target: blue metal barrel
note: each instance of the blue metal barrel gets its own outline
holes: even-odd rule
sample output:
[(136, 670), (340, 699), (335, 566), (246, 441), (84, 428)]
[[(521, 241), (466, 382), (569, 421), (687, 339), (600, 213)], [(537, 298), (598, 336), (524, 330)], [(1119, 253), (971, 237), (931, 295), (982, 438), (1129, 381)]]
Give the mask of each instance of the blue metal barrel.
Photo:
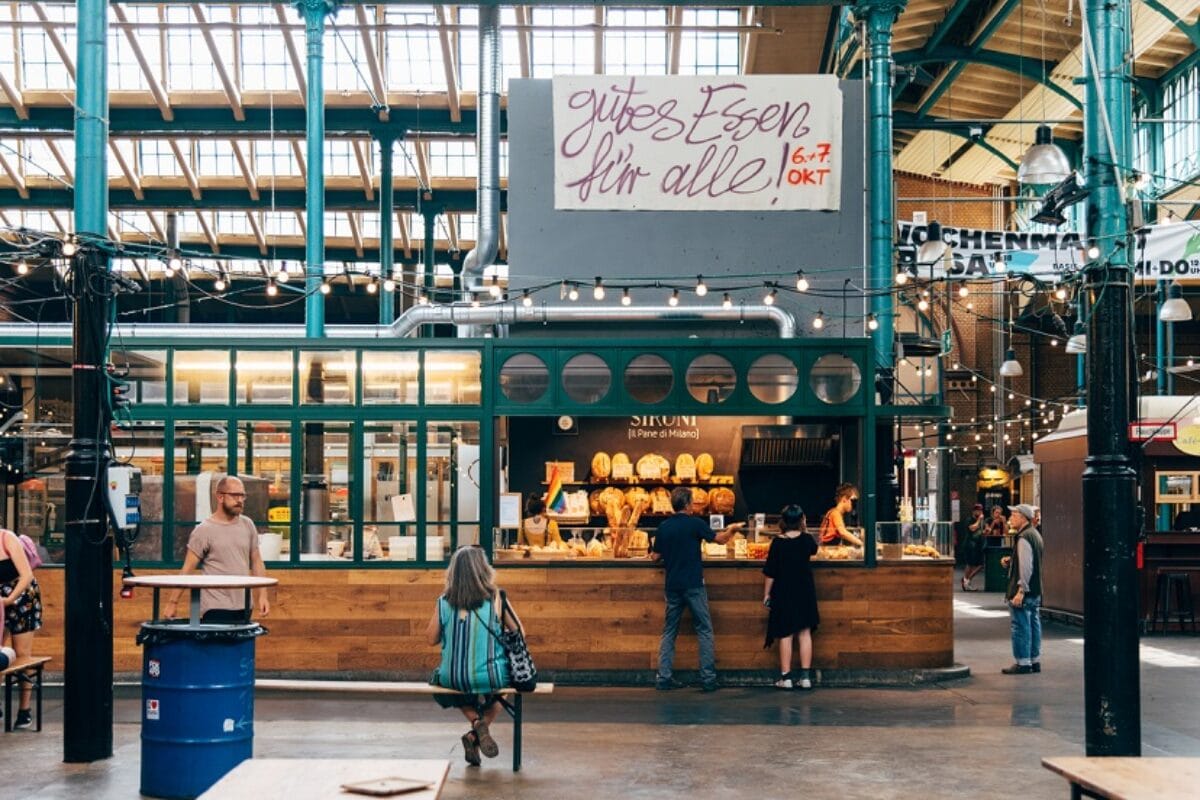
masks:
[(195, 798), (244, 760), (252, 757), (253, 739), (255, 660), (255, 637), (266, 631), (258, 624), (212, 625), (194, 626), (157, 622), (144, 624), (138, 639), (143, 645), (141, 795), (160, 798)]

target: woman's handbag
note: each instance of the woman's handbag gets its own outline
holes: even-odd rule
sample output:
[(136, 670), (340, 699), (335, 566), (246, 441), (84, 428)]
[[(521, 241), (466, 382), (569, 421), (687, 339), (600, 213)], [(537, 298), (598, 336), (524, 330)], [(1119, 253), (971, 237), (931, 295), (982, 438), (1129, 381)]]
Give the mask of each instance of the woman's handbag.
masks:
[[(505, 592), (501, 590), (502, 609), (501, 614), (501, 631), (498, 635), (488, 626), (488, 630), (505, 651), (509, 667), (510, 685), (520, 692), (532, 692), (537, 686), (537, 670), (515, 614), (509, 606)], [(518, 628), (510, 631), (504, 627), (504, 619), (506, 615), (512, 617)]]

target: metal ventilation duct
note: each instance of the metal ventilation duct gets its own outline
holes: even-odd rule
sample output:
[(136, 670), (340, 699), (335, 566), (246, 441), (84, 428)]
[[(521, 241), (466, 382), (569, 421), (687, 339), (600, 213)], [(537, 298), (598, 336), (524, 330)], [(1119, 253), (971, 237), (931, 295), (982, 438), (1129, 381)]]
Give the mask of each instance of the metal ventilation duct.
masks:
[(741, 469), (765, 467), (794, 466), (833, 466), (838, 439), (837, 435), (830, 427), (822, 425), (754, 425), (742, 426)]

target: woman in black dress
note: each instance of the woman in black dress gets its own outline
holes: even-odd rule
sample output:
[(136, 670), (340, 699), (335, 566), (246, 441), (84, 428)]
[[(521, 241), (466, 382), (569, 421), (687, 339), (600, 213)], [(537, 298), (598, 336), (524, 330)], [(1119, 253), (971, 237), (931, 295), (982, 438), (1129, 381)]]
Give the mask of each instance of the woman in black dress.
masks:
[[(771, 543), (764, 569), (764, 603), (769, 609), (765, 648), (778, 638), (781, 676), (774, 684), (779, 689), (811, 689), (812, 632), (820, 624), (810, 559), (817, 551), (817, 542), (806, 532), (804, 511), (794, 503), (784, 509), (781, 516), (780, 533)], [(798, 676), (794, 681), (791, 670), (794, 637), (801, 667)]]

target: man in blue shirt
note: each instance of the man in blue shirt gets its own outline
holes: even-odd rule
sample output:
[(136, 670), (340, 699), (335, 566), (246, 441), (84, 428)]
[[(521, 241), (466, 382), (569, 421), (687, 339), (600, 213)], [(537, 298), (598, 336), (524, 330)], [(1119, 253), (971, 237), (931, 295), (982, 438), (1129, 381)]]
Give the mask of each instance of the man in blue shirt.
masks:
[(744, 523), (736, 523), (718, 532), (714, 531), (702, 520), (689, 514), (692, 504), (692, 489), (681, 487), (672, 491), (671, 500), (674, 514), (658, 526), (650, 558), (662, 561), (665, 567), (665, 592), (666, 606), (664, 626), (660, 646), (656, 689), (668, 690), (682, 685), (672, 677), (675, 643), (684, 606), (690, 608), (699, 645), (700, 675), (704, 692), (718, 689), (712, 624), (704, 582), (701, 555), (701, 542), (726, 543)]

